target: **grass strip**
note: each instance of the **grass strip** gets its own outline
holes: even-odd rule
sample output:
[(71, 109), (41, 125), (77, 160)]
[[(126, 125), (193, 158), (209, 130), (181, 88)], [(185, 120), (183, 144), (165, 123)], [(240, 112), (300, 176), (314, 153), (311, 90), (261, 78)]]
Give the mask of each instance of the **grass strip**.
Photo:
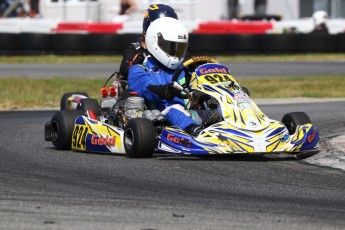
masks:
[[(96, 79), (64, 78), (49, 78), (41, 79), (19, 78), (9, 78), (0, 78), (0, 110), (13, 110), (27, 108), (53, 108), (59, 106), (61, 96), (67, 92), (83, 91), (88, 93), (90, 97), (100, 99), (99, 89), (104, 85), (104, 80)], [(259, 78), (241, 79), (240, 84), (248, 88), (252, 98), (285, 98), (300, 97), (323, 98), (345, 98), (345, 74), (340, 75), (302, 76), (272, 78)]]
[[(113, 63), (117, 63), (121, 61), (122, 57), (118, 55), (114, 56), (109, 55), (107, 56), (94, 55), (88, 56), (71, 56), (49, 55), (41, 55), (37, 56), (0, 56), (0, 63), (53, 63), (57, 64), (70, 63)], [(315, 53), (317, 54), (291, 54), (269, 55), (243, 55), (221, 56), (212, 56), (220, 62), (237, 62), (260, 61), (345, 61), (345, 53), (331, 53), (321, 54)]]
[(28, 64), (33, 63), (59, 64), (74, 63), (104, 63), (121, 62), (122, 58), (122, 56), (88, 56), (71, 56), (49, 55), (39, 55), (37, 56), (0, 56), (0, 63), (9, 64), (19, 64), (24, 63)]
[(54, 78), (41, 79), (21, 78), (12, 78), (0, 78), (0, 110), (12, 110), (26, 108), (41, 108), (58, 107), (59, 105), (61, 96), (67, 92), (72, 92), (81, 91), (88, 92), (90, 97), (97, 98), (99, 97), (98, 90), (103, 86), (104, 82), (103, 80), (95, 79), (83, 79), (71, 78), (67, 79), (54, 77)]
[(252, 98), (291, 98), (298, 97), (321, 98), (345, 98), (345, 74), (339, 74), (337, 75), (303, 76), (275, 77), (265, 78), (261, 78), (241, 79), (240, 84), (248, 88)]

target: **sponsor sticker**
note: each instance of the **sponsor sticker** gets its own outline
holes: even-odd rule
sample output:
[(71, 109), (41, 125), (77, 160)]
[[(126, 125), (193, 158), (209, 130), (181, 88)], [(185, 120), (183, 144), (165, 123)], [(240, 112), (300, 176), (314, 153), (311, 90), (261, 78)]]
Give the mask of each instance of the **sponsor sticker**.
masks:
[(176, 136), (170, 133), (167, 136), (167, 138), (168, 140), (177, 144), (180, 144), (184, 146), (189, 147), (191, 146), (191, 141), (187, 139), (183, 138), (176, 137)]
[(115, 146), (116, 141), (116, 137), (115, 136), (111, 136), (107, 135), (104, 137), (97, 135), (93, 134), (91, 138), (91, 144), (94, 145), (102, 145), (111, 146)]
[(311, 135), (307, 136), (309, 137), (307, 138), (309, 143), (313, 142), (316, 137), (316, 132), (314, 131)]

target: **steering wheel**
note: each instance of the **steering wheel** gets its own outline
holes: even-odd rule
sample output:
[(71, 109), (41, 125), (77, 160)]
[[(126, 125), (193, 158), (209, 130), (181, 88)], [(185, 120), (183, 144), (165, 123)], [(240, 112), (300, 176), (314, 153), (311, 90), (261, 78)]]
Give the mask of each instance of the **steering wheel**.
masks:
[[(173, 84), (175, 85), (174, 87), (178, 89), (187, 93), (189, 91), (187, 90), (186, 90), (190, 82), (191, 78), (191, 76), (185, 77), (186, 78), (186, 82), (182, 85), (181, 85), (178, 83), (177, 82), (178, 78), (182, 72), (183, 71), (188, 72), (188, 68), (192, 66), (193, 66), (194, 70), (199, 66), (206, 63), (218, 63), (216, 60), (208, 56), (197, 56), (189, 59), (184, 62), (183, 63), (174, 73), (172, 79)], [(178, 97), (182, 99), (186, 99), (188, 98), (188, 94), (180, 94)]]
[[(195, 69), (199, 66), (206, 63), (218, 63), (216, 60), (208, 56), (197, 56), (189, 59), (184, 62), (183, 63), (174, 73), (172, 79), (173, 82), (177, 82), (179, 76), (182, 72), (183, 71), (187, 71), (190, 66), (194, 65), (194, 69)], [(186, 83), (183, 85), (188, 86), (189, 84), (191, 79), (190, 78), (186, 78)]]

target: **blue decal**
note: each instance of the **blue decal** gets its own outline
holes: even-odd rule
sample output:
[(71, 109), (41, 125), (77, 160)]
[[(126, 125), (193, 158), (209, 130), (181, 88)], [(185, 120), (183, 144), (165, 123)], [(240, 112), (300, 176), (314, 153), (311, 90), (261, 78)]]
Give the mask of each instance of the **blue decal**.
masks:
[(174, 149), (180, 150), (183, 154), (184, 153), (195, 155), (207, 155), (211, 153), (203, 148), (213, 149), (211, 148), (217, 145), (215, 145), (199, 143), (200, 142), (195, 141), (195, 139), (190, 136), (180, 132), (171, 130), (165, 130), (165, 128), (159, 138), (161, 142)]
[(209, 91), (218, 92), (214, 89), (212, 89), (214, 88), (208, 85), (204, 85), (204, 88)]
[(319, 140), (319, 132), (314, 129), (314, 127), (312, 127), (305, 135), (304, 141), (305, 139), (305, 141), (301, 147), (300, 151), (307, 150), (311, 150), (315, 148), (316, 147)]
[(290, 135), (284, 134), (286, 135), (284, 135), (279, 139), (283, 142), (286, 142), (288, 140), (289, 136)]
[(226, 87), (222, 85), (217, 85), (216, 87), (224, 91), (229, 94), (233, 97), (234, 97), (234, 94)]
[(85, 121), (83, 117), (84, 116), (80, 116), (76, 118), (75, 123), (75, 124), (84, 125), (85, 125)]
[(248, 135), (239, 131), (238, 131), (231, 129), (220, 129), (224, 132), (230, 133), (236, 136), (239, 136), (247, 138), (251, 138), (252, 137)]
[(272, 132), (266, 137), (269, 137), (274, 136), (280, 133), (286, 129), (283, 127), (279, 127), (281, 128), (278, 128)]

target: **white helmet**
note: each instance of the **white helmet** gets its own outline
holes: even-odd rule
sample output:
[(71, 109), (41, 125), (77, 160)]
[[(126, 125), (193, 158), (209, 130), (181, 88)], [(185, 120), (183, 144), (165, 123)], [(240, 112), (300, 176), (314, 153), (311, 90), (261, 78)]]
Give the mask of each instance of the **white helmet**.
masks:
[(164, 18), (159, 18), (152, 22), (147, 30), (145, 40), (148, 51), (162, 64), (170, 69), (177, 69), (182, 63), (187, 49), (188, 43), (188, 30), (181, 22), (176, 19), (169, 17), (162, 17)]
[(327, 12), (323, 11), (317, 11), (313, 13), (312, 17), (315, 25), (318, 26), (324, 23), (328, 20), (328, 16)]

